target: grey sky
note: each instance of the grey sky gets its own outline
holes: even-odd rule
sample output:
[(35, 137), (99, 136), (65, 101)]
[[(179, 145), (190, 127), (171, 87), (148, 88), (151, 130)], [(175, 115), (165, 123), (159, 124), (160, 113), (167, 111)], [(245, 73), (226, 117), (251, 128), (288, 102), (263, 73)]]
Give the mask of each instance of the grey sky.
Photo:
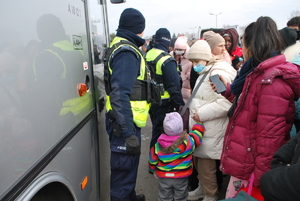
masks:
[(220, 29), (224, 25), (234, 25), (245, 26), (254, 21), (261, 16), (269, 16), (277, 23), (278, 29), (284, 28), (293, 11), (300, 11), (300, 4), (299, 0), (226, 0), (173, 0), (127, 0), (127, 2), (123, 4), (112, 4), (108, 3), (108, 9), (110, 33), (114, 33), (117, 28), (120, 15), (125, 8), (131, 7), (140, 10), (146, 18), (146, 23), (145, 36), (152, 36), (158, 28), (165, 27), (173, 34), (184, 33), (188, 32), (191, 33), (196, 32), (198, 27), (205, 28), (216, 27), (216, 15), (210, 15), (209, 13), (217, 14), (222, 13), (217, 16), (217, 24)]

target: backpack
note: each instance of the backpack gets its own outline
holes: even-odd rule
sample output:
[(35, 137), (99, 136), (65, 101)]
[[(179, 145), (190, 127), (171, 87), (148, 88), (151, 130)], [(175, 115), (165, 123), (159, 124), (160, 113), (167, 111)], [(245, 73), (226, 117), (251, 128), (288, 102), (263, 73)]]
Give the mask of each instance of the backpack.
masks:
[[(165, 52), (161, 52), (155, 59), (151, 61), (147, 61), (147, 66), (151, 74), (152, 79), (155, 81), (158, 86), (157, 87), (160, 94), (161, 95), (163, 95), (165, 91), (163, 83), (163, 79), (162, 77), (157, 75), (156, 72), (156, 65), (159, 60), (163, 57), (166, 56), (170, 56), (169, 58), (164, 61), (162, 65), (172, 60), (174, 60), (176, 62), (175, 60), (169, 53)], [(179, 73), (180, 83), (182, 83), (181, 77), (180, 74), (181, 70), (179, 68), (178, 75)]]
[(158, 81), (160, 80), (157, 80), (156, 71), (156, 65), (159, 60), (163, 57), (169, 55), (169, 54), (165, 52), (161, 52), (155, 59), (151, 61), (147, 61), (147, 66), (151, 74), (151, 78), (157, 82)]

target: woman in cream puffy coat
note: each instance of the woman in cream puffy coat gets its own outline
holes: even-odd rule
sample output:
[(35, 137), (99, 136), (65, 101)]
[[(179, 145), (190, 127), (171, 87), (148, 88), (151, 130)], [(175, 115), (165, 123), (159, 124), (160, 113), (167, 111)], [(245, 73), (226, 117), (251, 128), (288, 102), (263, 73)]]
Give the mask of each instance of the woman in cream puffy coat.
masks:
[(209, 77), (213, 75), (219, 74), (229, 82), (231, 83), (234, 79), (236, 75), (234, 68), (230, 66), (227, 62), (221, 61), (223, 62), (209, 63), (200, 74), (196, 82), (196, 87), (203, 75), (210, 69), (210, 72), (204, 80), (190, 104), (190, 112), (189, 127), (196, 123), (192, 116), (195, 112), (198, 116), (200, 121), (203, 121), (206, 126), (205, 136), (203, 138), (204, 144), (196, 150), (194, 156), (202, 158), (220, 159), (223, 143), (223, 139), (224, 135), (228, 122), (227, 113), (232, 104), (223, 96), (213, 91), (210, 85)]
[(194, 192), (189, 195), (189, 199), (198, 199), (201, 191), (204, 192), (205, 196), (204, 200), (217, 200), (216, 195), (218, 188), (216, 174), (217, 167), (216, 166), (216, 160), (220, 160), (224, 136), (228, 122), (227, 112), (231, 106), (231, 102), (221, 95), (213, 91), (208, 78), (213, 75), (219, 74), (229, 82), (231, 83), (234, 79), (236, 75), (236, 70), (231, 65), (224, 61), (212, 58), (210, 47), (206, 41), (200, 40), (195, 43), (191, 48), (188, 55), (189, 60), (193, 63), (193, 67), (196, 71), (200, 71), (199, 76), (196, 82), (194, 90), (205, 73), (209, 71), (206, 78), (203, 81), (200, 87), (197, 91), (189, 106), (190, 111), (189, 126), (190, 127), (201, 120), (206, 128), (206, 130), (203, 136), (203, 144), (195, 150), (194, 154), (195, 164), (202, 187), (200, 186)]

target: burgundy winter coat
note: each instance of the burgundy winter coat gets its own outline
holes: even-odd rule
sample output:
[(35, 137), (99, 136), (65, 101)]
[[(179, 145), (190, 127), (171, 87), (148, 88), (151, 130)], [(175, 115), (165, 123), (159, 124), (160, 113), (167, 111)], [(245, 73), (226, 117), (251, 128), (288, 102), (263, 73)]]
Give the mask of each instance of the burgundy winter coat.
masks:
[[(284, 144), (289, 140), (290, 130), (293, 123), (295, 107), (294, 100), (298, 100), (300, 93), (300, 74), (296, 65), (287, 62), (284, 54), (271, 58), (263, 62), (252, 71), (246, 78), (243, 89), (238, 101), (237, 106), (226, 130), (224, 141), (220, 167), (223, 172), (244, 180), (249, 179), (251, 173), (254, 172), (255, 178), (254, 185), (258, 186), (262, 175), (270, 169), (270, 163), (275, 152)], [(230, 87), (228, 87), (225, 96), (230, 94)]]

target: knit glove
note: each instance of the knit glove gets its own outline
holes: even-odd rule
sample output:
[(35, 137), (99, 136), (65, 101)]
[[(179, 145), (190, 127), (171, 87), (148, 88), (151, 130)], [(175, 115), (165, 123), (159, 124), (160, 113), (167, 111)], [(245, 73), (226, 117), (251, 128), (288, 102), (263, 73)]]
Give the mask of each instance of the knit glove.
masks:
[(132, 135), (130, 136), (125, 139), (126, 149), (126, 154), (132, 156), (140, 156), (141, 152), (141, 150), (140, 146), (139, 141), (136, 135)]

